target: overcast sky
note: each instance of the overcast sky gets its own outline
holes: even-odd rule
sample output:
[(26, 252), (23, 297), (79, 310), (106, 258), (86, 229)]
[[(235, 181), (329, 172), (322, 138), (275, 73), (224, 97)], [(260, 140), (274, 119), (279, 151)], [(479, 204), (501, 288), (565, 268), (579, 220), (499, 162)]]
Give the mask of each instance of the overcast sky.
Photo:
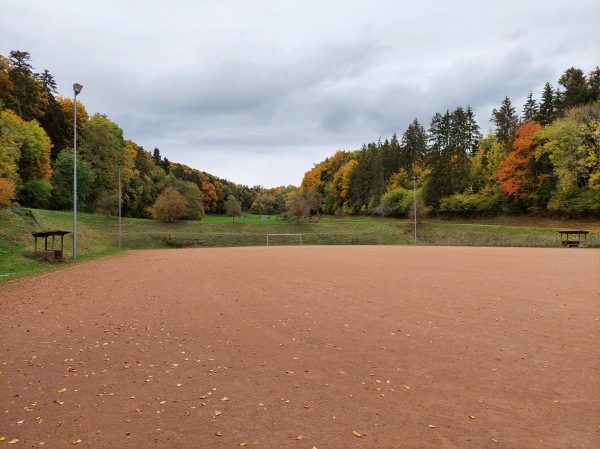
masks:
[(205, 0), (0, 0), (0, 54), (7, 56), (12, 49), (30, 52), (37, 72), (47, 69), (55, 76), (60, 94), (71, 97), (73, 82), (85, 86), (78, 98), (90, 114), (103, 113), (122, 128), (126, 137), (149, 151), (159, 148), (163, 156), (239, 184), (264, 186), (299, 185), (305, 172), (337, 150), (354, 150), (366, 143), (402, 134), (415, 117), (427, 128), (434, 113), (471, 105), (484, 132), (489, 128), (491, 111), (508, 95), (519, 113), (530, 89), (538, 99), (546, 81), (556, 87), (559, 76), (572, 65), (587, 74), (600, 64), (600, 0), (413, 0)]

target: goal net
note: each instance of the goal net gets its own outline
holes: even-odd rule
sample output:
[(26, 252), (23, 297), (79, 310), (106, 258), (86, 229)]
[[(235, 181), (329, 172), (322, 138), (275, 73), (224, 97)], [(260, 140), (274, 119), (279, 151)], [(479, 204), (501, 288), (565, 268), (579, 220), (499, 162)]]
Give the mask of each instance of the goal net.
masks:
[(298, 245), (302, 245), (302, 234), (267, 234), (267, 246), (277, 246)]

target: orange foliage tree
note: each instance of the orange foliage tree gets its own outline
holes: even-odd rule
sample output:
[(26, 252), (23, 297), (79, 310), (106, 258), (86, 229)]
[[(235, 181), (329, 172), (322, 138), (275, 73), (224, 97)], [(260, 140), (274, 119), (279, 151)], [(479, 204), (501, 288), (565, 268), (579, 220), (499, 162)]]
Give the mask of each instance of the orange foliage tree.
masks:
[(11, 200), (15, 198), (15, 183), (5, 178), (0, 178), (0, 209), (10, 205)]
[(535, 152), (537, 147), (537, 143), (534, 137), (536, 133), (542, 129), (541, 125), (531, 121), (527, 121), (517, 129), (511, 151), (503, 159), (497, 171), (498, 186), (501, 191), (519, 205), (530, 206), (532, 201), (536, 196), (540, 185), (546, 180), (549, 175), (537, 173), (536, 167)]

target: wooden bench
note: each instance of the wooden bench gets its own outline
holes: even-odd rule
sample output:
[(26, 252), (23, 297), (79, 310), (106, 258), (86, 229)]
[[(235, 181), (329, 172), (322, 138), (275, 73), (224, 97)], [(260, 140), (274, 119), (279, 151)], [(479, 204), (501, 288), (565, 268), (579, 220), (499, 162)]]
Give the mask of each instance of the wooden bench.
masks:
[[(63, 260), (64, 239), (64, 235), (72, 233), (70, 231), (58, 230), (47, 230), (49, 231), (31, 232), (35, 239), (35, 256), (40, 259), (55, 262), (59, 262)], [(38, 245), (37, 238), (44, 238), (44, 249), (38, 249)], [(55, 238), (60, 235), (60, 249), (55, 248)], [(51, 246), (49, 249), (48, 240), (52, 236)]]
[(562, 230), (558, 231), (561, 237), (561, 243), (563, 247), (587, 247), (587, 236), (589, 233), (589, 231), (581, 230)]

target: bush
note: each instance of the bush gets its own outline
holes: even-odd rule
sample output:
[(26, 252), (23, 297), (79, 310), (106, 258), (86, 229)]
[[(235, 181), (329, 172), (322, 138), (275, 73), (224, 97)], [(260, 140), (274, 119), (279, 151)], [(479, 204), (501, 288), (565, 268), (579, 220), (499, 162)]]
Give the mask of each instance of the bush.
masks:
[(503, 211), (505, 203), (505, 199), (500, 192), (489, 189), (474, 193), (455, 194), (441, 198), (439, 211), (443, 213), (447, 213), (465, 216), (474, 215), (496, 215)]
[(26, 205), (27, 207), (38, 208), (42, 208), (48, 205), (50, 199), (52, 194), (52, 185), (47, 181), (39, 179), (31, 180), (24, 183), (19, 191), (18, 196), (19, 201)]
[(589, 217), (591, 216), (600, 217), (600, 190), (585, 188), (573, 189), (567, 191), (555, 191), (547, 206), (549, 212), (570, 217)]
[(397, 187), (385, 193), (382, 199), (383, 204), (389, 208), (391, 215), (398, 217), (408, 217), (413, 206), (413, 191), (401, 187)]
[(169, 233), (163, 237), (163, 243), (168, 246), (177, 246), (177, 239), (173, 234)]

